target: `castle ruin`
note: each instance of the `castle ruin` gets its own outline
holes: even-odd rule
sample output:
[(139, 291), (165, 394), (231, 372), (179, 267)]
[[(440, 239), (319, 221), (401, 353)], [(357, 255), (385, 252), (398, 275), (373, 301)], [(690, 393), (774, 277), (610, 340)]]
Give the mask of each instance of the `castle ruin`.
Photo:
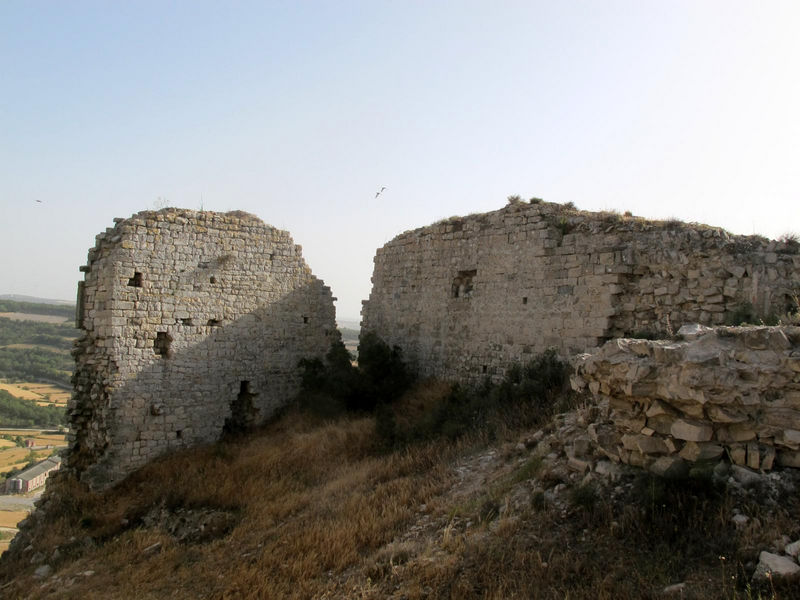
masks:
[(398, 346), (418, 374), (460, 381), (478, 381), (486, 377), (500, 378), (508, 366), (553, 346), (565, 357), (592, 349), (613, 338), (655, 336), (676, 332), (684, 324), (720, 325), (743, 317), (754, 319), (787, 313), (800, 289), (800, 256), (797, 243), (772, 241), (757, 236), (735, 236), (717, 228), (674, 221), (657, 222), (611, 213), (580, 212), (565, 205), (537, 202), (528, 204), (517, 201), (495, 212), (453, 218), (399, 235), (376, 252), (372, 293), (362, 309), (362, 331), (374, 331), (389, 344)]
[(275, 229), (249, 214), (166, 209), (141, 212), (127, 219), (115, 219), (115, 226), (98, 235), (83, 270), (86, 279), (79, 283), (77, 323), (83, 334), (75, 349), (74, 392), (69, 404), (70, 430), (66, 467), (99, 488), (110, 484), (166, 451), (217, 440), (224, 431), (236, 431), (265, 421), (298, 392), (297, 365), (300, 358), (324, 355), (337, 334), (331, 290), (313, 275), (287, 232)]

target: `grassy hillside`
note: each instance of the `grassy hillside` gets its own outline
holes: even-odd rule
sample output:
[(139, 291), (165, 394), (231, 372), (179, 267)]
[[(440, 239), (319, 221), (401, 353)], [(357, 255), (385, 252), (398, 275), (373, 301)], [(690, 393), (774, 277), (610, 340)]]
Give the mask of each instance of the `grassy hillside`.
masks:
[(0, 313), (5, 312), (34, 314), (60, 316), (66, 319), (74, 318), (75, 312), (75, 306), (71, 305), (44, 303), (20, 301), (16, 301), (8, 299), (0, 299)]
[[(668, 482), (614, 466), (608, 475), (570, 470), (565, 444), (584, 435), (593, 408), (587, 405), (563, 414), (565, 399), (556, 394), (531, 404), (512, 397), (526, 380), (485, 390), (482, 402), (443, 383), (420, 382), (390, 407), (393, 443), (386, 445), (386, 417), (347, 415), (325, 420), (311, 412), (293, 410), (258, 432), (157, 460), (107, 492), (93, 493), (74, 481), (59, 477), (14, 552), (0, 560), (0, 593), (9, 598), (119, 599), (346, 598), (634, 599), (660, 597), (664, 587), (683, 581), (692, 598), (794, 598), (796, 589), (780, 582), (748, 585), (757, 554), (782, 534), (800, 536), (797, 519), (800, 509), (796, 494), (775, 495), (769, 486), (744, 489), (706, 479)], [(459, 400), (475, 414), (470, 422), (459, 416), (460, 430), (434, 424)], [(736, 529), (733, 514), (746, 514), (749, 525)], [(33, 572), (46, 564), (50, 570), (37, 580)]]
[[(77, 336), (77, 330), (70, 324), (36, 322), (28, 320), (15, 320), (0, 316), (0, 378), (20, 381), (54, 383), (66, 388), (70, 388), (70, 378), (75, 363), (70, 355), (73, 341)], [(0, 308), (7, 305), (27, 311), (39, 310), (40, 305), (18, 302), (0, 301)], [(42, 309), (63, 310), (68, 307), (41, 305)]]
[(54, 406), (39, 406), (34, 402), (17, 398), (4, 390), (0, 389), (0, 427), (8, 428), (13, 427), (29, 427), (54, 428), (60, 425), (67, 425), (67, 416), (63, 407), (59, 408)]

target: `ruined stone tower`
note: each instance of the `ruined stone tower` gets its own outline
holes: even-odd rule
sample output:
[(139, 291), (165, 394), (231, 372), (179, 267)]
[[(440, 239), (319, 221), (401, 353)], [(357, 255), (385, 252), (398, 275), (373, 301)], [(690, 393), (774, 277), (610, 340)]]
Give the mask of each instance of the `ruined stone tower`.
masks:
[(331, 290), (314, 277), (287, 232), (275, 229), (249, 214), (166, 209), (139, 213), (128, 219), (115, 219), (115, 226), (98, 235), (84, 270), (86, 279), (79, 283), (77, 325), (84, 332), (74, 352), (76, 359), (73, 396), (70, 402), (70, 446), (65, 465), (98, 488), (108, 485), (167, 450), (214, 441), (226, 430), (235, 430), (262, 422), (290, 400), (298, 388), (297, 364), (300, 358), (324, 355), (337, 334)]
[(376, 252), (372, 292), (363, 309), (362, 331), (374, 331), (389, 344), (398, 345), (419, 374), (464, 381), (478, 381), (487, 376), (500, 377), (507, 366), (554, 346), (563, 356), (586, 351), (612, 338), (666, 334), (686, 323), (721, 325), (738, 312), (751, 319), (783, 314), (791, 307), (800, 288), (800, 258), (797, 242), (777, 242), (754, 236), (734, 236), (718, 228), (675, 222), (657, 222), (611, 213), (589, 213), (558, 204), (516, 202), (494, 212), (453, 218), (399, 235)]

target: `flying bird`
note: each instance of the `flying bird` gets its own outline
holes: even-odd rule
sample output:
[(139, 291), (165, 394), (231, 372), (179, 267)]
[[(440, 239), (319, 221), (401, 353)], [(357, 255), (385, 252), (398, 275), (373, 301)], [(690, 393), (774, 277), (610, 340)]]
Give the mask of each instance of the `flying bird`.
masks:
[(36, 199), (35, 202), (40, 203), (42, 203), (42, 201), (38, 199)]
[(388, 189), (384, 186), (383, 185), (379, 191), (375, 193), (375, 198), (376, 198), (386, 189)]

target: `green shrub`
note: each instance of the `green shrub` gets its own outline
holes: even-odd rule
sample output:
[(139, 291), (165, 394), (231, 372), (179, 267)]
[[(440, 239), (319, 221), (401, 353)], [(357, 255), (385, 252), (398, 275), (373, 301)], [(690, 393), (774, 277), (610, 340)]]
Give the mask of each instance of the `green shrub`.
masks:
[(553, 349), (549, 349), (525, 364), (514, 363), (507, 368), (505, 378), (496, 384), (487, 378), (479, 386), (471, 387), (454, 384), (448, 394), (403, 431), (396, 432), (397, 440), (418, 441), (441, 437), (454, 440), (469, 432), (480, 428), (490, 439), (498, 422), (512, 422), (516, 425), (527, 425), (543, 420), (557, 405), (557, 399), (563, 390), (567, 378), (568, 366)]
[(598, 500), (598, 493), (597, 486), (590, 482), (570, 488), (569, 497), (570, 503), (576, 508), (582, 509), (590, 513), (594, 510)]
[(359, 371), (363, 377), (366, 393), (369, 397), (364, 408), (370, 409), (382, 402), (392, 402), (401, 396), (408, 388), (413, 381), (413, 377), (402, 359), (402, 350), (397, 346), (390, 347), (373, 332), (368, 332), (361, 336), (358, 348), (359, 360)]
[(371, 412), (379, 405), (394, 402), (409, 386), (413, 379), (403, 360), (400, 348), (396, 346), (391, 348), (374, 333), (366, 333), (361, 339), (359, 346), (359, 362), (357, 367), (352, 364), (353, 358), (341, 341), (334, 342), (324, 358), (303, 358), (299, 363), (301, 374), (301, 405), (323, 416), (332, 417), (344, 411)]

